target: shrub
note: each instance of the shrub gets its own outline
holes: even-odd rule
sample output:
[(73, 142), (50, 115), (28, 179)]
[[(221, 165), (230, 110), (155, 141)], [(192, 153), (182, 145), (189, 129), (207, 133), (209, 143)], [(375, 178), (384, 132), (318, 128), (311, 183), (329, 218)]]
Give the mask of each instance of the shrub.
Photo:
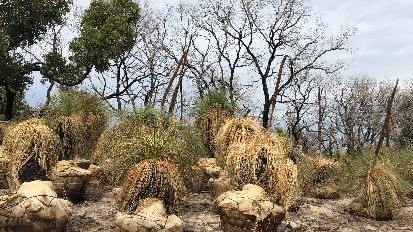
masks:
[(289, 141), (282, 137), (263, 132), (262, 136), (257, 136), (250, 141), (235, 143), (231, 145), (225, 158), (225, 164), (224, 169), (228, 174), (230, 180), (230, 184), (236, 188), (239, 188), (246, 184), (256, 184), (264, 187), (269, 194), (275, 197), (277, 203), (288, 209), (295, 204), (298, 196), (298, 177), (297, 166), (288, 158), (288, 154), (291, 147)]
[(111, 184), (116, 185), (120, 184), (124, 176), (133, 165), (145, 159), (159, 159), (168, 156), (172, 162), (176, 164), (184, 177), (189, 179), (192, 171), (191, 167), (197, 162), (198, 158), (204, 156), (206, 152), (201, 139), (195, 129), (180, 122), (168, 121), (166, 127), (164, 123), (159, 127), (160, 123), (153, 123), (159, 119), (154, 120), (139, 120), (143, 118), (149, 119), (146, 117), (127, 117), (130, 119), (125, 120), (118, 125), (105, 131), (100, 138), (92, 159), (92, 161), (102, 166)]
[(252, 140), (255, 138), (260, 137), (264, 130), (260, 123), (255, 120), (250, 118), (245, 118), (237, 117), (227, 120), (225, 123), (220, 129), (217, 135), (215, 140), (217, 148), (217, 158), (218, 162), (222, 165), (225, 159), (225, 156), (228, 149), (232, 144), (242, 142), (247, 142)]
[(72, 159), (76, 157), (83, 158), (89, 158), (90, 154), (93, 150), (101, 133), (102, 133), (106, 125), (107, 116), (105, 107), (103, 101), (97, 96), (81, 90), (65, 89), (67, 90), (60, 90), (59, 94), (53, 99), (46, 112), (45, 117), (49, 125), (57, 134), (63, 146), (63, 152), (59, 158), (62, 159)]
[(233, 114), (235, 112), (236, 106), (228, 97), (226, 92), (222, 90), (212, 90), (196, 103), (196, 113), (198, 117), (201, 117), (206, 114), (212, 109), (220, 109), (228, 112)]
[(136, 209), (140, 201), (146, 198), (159, 198), (164, 200), (166, 208), (169, 213), (177, 211), (179, 202), (180, 202), (183, 192), (184, 187), (182, 179), (178, 168), (170, 161), (161, 159), (159, 160), (148, 159), (140, 162), (132, 167), (127, 176), (123, 185), (119, 208), (123, 211), (134, 212)]
[(396, 212), (401, 206), (402, 193), (399, 182), (393, 171), (383, 164), (374, 164), (367, 171), (364, 190), (360, 197), (351, 203), (349, 207), (349, 211), (359, 215), (377, 220), (388, 220), (392, 219)]
[(39, 179), (42, 180), (47, 179), (53, 166), (57, 161), (60, 150), (60, 145), (56, 136), (46, 124), (43, 120), (34, 118), (18, 124), (8, 133), (4, 141), (4, 154), (11, 159), (11, 169), (10, 174), (9, 187), (13, 189), (17, 188), (22, 182), (30, 181)]

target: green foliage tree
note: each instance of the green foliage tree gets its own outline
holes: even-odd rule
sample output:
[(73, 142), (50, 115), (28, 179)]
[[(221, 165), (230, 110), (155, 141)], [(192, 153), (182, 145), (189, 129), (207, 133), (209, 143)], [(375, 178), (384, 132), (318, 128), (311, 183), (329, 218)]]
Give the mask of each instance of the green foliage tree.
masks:
[(31, 82), (29, 74), (32, 70), (30, 65), (24, 60), (18, 49), (30, 46), (41, 40), (43, 35), (54, 25), (63, 23), (65, 14), (69, 11), (72, 0), (34, 0), (30, 1), (18, 0), (7, 0), (0, 3), (0, 86), (4, 87), (6, 96), (5, 119), (10, 121), (13, 117), (13, 105), (17, 94), (22, 93)]
[(20, 57), (16, 54), (10, 53), (6, 46), (2, 46), (0, 53), (0, 86), (3, 90), (2, 95), (4, 94), (4, 102), (2, 98), (2, 100), (5, 104), (3, 108), (4, 116), (4, 120), (11, 120), (13, 117), (14, 107), (15, 101), (19, 94), (22, 95), (27, 86), (32, 82), (29, 75), (30, 69), (29, 65)]
[(110, 61), (114, 59), (118, 59), (133, 48), (135, 41), (136, 29), (136, 25), (140, 17), (140, 8), (138, 4), (131, 0), (112, 0), (108, 1), (102, 0), (97, 0), (91, 2), (82, 19), (80, 32), (80, 36), (74, 39), (70, 45), (70, 49), (75, 53), (72, 57), (73, 61), (85, 67), (94, 66), (97, 72), (107, 71), (110, 66)]
[(131, 84), (125, 86), (123, 91), (120, 91), (120, 82), (122, 70), (127, 54), (134, 48), (137, 31), (137, 25), (140, 18), (140, 9), (139, 4), (131, 0), (98, 0), (92, 1), (82, 18), (80, 26), (80, 35), (70, 42), (69, 47), (71, 55), (68, 59), (61, 54), (54, 50), (44, 57), (44, 62), (39, 70), (45, 78), (67, 86), (75, 86), (81, 83), (89, 76), (94, 68), (99, 74), (106, 73), (116, 66), (117, 92), (109, 96), (100, 96), (103, 98), (108, 99), (119, 96), (130, 88)]

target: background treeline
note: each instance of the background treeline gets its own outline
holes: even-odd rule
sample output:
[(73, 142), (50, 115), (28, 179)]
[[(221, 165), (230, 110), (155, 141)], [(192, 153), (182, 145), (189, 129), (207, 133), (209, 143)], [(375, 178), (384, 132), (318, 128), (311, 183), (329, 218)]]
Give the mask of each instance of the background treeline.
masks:
[[(226, 92), (230, 101), (236, 105), (237, 114), (256, 117), (264, 127), (288, 134), (296, 144), (308, 153), (323, 153), (332, 156), (340, 152), (355, 153), (371, 147), (376, 143), (385, 114), (386, 102), (394, 83), (377, 81), (372, 77), (349, 77), (339, 74), (347, 64), (332, 58), (353, 52), (348, 43), (356, 29), (345, 27), (335, 35), (328, 33), (327, 26), (310, 8), (311, 2), (290, 0), (268, 1), (228, 0), (224, 1), (208, 0), (168, 8), (163, 12), (130, 0), (92, 1), (86, 9), (81, 9), (71, 1), (63, 0), (46, 1), (38, 0), (27, 3), (15, 0), (1, 3), (1, 23), (0, 105), (4, 120), (44, 114), (51, 100), (54, 87), (70, 88), (81, 86), (106, 101), (114, 112), (136, 111), (143, 106), (153, 106), (178, 118), (194, 121), (194, 102), (216, 89)], [(391, 119), (391, 129), (386, 136), (386, 145), (409, 146), (411, 137), (411, 84), (402, 82), (396, 96), (395, 105)], [(24, 94), (33, 82), (41, 81), (48, 86), (46, 103), (34, 110), (24, 102)]]

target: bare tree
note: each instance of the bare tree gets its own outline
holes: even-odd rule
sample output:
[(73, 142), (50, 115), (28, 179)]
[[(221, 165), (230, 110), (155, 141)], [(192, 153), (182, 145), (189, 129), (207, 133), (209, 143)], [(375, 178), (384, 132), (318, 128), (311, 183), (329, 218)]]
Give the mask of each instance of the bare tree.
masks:
[[(329, 53), (342, 50), (347, 50), (345, 46), (351, 34), (351, 30), (345, 31), (337, 37), (327, 38), (325, 32), (324, 24), (318, 23), (315, 30), (306, 29), (306, 24), (311, 21), (310, 8), (306, 5), (305, 1), (289, 0), (283, 0), (271, 1), (263, 0), (259, 1), (243, 0), (229, 0), (223, 2), (221, 1), (218, 15), (222, 16), (219, 21), (218, 27), (222, 28), (228, 36), (240, 43), (260, 80), (264, 101), (262, 115), (263, 127), (269, 127), (269, 116), (272, 103), (272, 99), (277, 99), (277, 94), (290, 87), (295, 79), (302, 73), (308, 70), (320, 70), (329, 73), (334, 72), (340, 69), (342, 65), (330, 65), (322, 60)], [(271, 96), (269, 86), (274, 84), (270, 81), (276, 79), (278, 73), (286, 56), (288, 56), (288, 70), (290, 71), (279, 80), (279, 84), (275, 92), (275, 96)]]

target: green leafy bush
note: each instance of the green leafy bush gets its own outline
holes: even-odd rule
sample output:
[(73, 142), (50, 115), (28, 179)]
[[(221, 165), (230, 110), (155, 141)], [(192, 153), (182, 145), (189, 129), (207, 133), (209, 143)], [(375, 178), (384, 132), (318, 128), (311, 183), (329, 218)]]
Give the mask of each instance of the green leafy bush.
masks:
[(199, 117), (205, 114), (211, 109), (221, 109), (233, 113), (235, 112), (236, 107), (235, 103), (231, 101), (228, 97), (226, 92), (222, 90), (212, 90), (196, 103), (196, 113), (198, 117)]

